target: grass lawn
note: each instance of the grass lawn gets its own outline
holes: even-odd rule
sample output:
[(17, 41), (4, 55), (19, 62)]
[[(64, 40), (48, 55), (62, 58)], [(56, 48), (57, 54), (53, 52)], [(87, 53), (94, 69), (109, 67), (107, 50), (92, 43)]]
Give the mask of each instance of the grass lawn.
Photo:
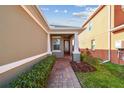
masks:
[(97, 71), (84, 73), (85, 72), (76, 72), (76, 74), (80, 82), (82, 87), (91, 88), (124, 88), (124, 66), (110, 63), (110, 62), (102, 64), (99, 64), (98, 59), (96, 61), (96, 57), (95, 60), (93, 58), (85, 57), (83, 59), (86, 63), (86, 61), (95, 67), (96, 67)]

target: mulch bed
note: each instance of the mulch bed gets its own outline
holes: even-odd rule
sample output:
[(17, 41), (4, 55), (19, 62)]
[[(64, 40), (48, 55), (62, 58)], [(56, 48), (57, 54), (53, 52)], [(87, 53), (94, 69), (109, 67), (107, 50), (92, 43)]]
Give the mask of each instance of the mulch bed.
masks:
[(72, 67), (75, 72), (91, 72), (96, 71), (96, 68), (85, 62), (75, 63), (77, 62), (70, 62)]

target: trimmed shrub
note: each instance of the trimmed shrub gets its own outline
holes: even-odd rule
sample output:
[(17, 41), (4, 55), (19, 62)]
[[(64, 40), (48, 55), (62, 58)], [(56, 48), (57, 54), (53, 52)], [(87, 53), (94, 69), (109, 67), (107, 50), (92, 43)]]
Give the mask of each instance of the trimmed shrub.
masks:
[(88, 63), (93, 64), (99, 64), (98, 58), (95, 58), (91, 56), (85, 54), (81, 54), (81, 60)]
[(13, 81), (9, 84), (11, 86), (9, 87), (18, 88), (42, 88), (47, 86), (47, 81), (50, 73), (55, 62), (55, 56), (49, 56), (47, 57), (39, 62), (39, 63), (33, 66), (32, 70), (29, 71), (24, 73), (19, 76), (18, 77), (17, 79)]
[(97, 66), (101, 64), (99, 64), (101, 61), (101, 59), (93, 57), (89, 50), (90, 49), (86, 49), (83, 53), (82, 51), (81, 57), (81, 61), (87, 62), (88, 63), (94, 66), (96, 66), (97, 64)]

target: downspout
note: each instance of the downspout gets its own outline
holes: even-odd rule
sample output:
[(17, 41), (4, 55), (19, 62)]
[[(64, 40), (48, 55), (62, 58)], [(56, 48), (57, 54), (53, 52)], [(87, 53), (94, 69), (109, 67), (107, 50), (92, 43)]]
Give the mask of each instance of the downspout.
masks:
[(109, 48), (108, 53), (108, 60), (111, 61), (111, 4), (109, 7), (109, 21), (110, 19), (109, 23), (108, 36), (108, 40), (109, 44), (108, 47), (109, 45), (108, 50)]
[(110, 62), (111, 60), (111, 5), (108, 5), (108, 60), (103, 61), (102, 63)]

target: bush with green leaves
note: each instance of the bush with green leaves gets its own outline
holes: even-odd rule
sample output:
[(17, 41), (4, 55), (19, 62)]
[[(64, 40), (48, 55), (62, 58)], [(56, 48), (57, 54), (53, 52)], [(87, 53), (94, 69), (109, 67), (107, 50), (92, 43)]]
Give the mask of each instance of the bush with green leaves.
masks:
[(90, 51), (87, 47), (83, 52), (82, 50), (81, 57), (81, 61), (86, 62), (92, 65), (96, 66), (97, 65), (101, 65), (99, 64), (102, 60), (100, 58), (96, 57), (93, 56), (91, 50)]
[(86, 62), (92, 65), (99, 65), (99, 64), (101, 61), (101, 59), (90, 56), (86, 54), (81, 54), (81, 61)]
[(55, 62), (55, 56), (49, 56), (39, 62), (38, 64), (35, 64), (31, 70), (20, 75), (20, 77), (19, 75), (17, 79), (13, 81), (9, 84), (11, 86), (9, 87), (17, 88), (15, 87), (20, 88), (42, 88), (47, 86), (47, 81), (50, 73)]

